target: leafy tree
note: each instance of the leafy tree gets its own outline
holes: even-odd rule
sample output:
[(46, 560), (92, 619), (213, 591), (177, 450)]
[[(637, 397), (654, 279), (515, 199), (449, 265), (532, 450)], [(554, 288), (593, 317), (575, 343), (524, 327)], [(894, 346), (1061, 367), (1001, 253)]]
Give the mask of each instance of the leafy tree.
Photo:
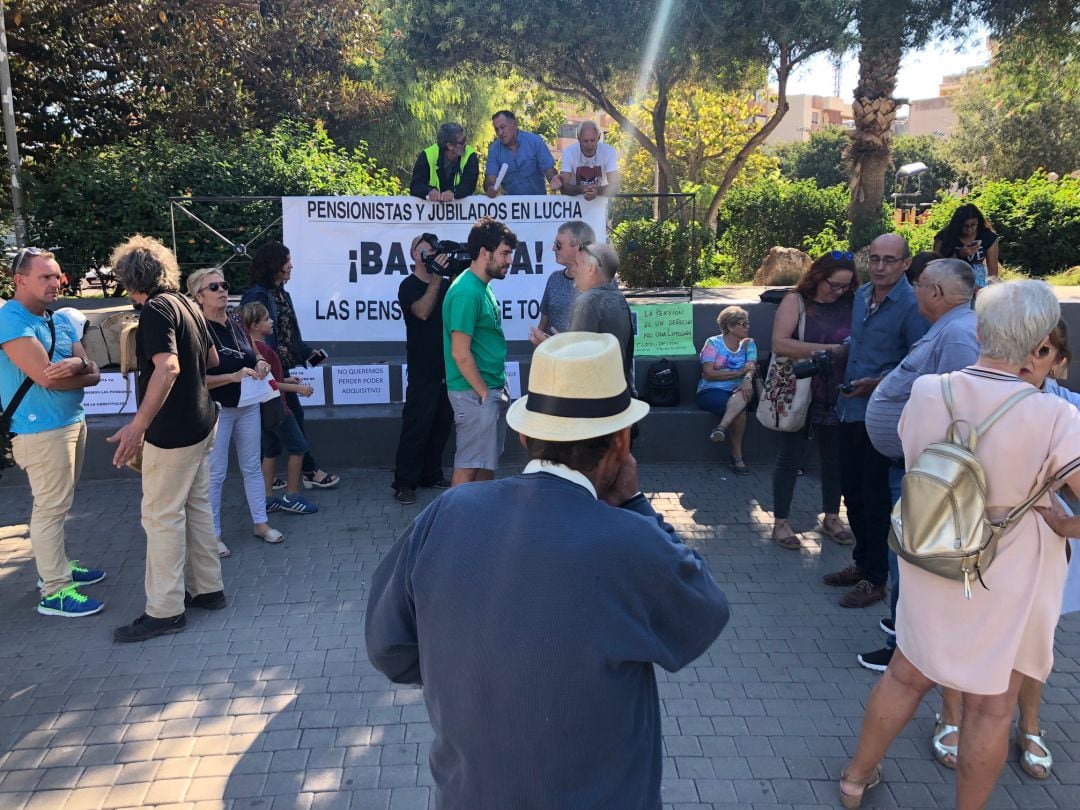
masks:
[[(847, 0), (763, 0), (750, 6), (731, 0), (690, 3), (651, 2), (647, 0), (555, 0), (549, 3), (493, 3), (480, 10), (466, 0), (409, 0), (405, 42), (408, 52), (425, 54), (432, 66), (485, 69), (494, 64), (511, 66), (553, 91), (585, 99), (593, 107), (609, 114), (656, 162), (660, 179), (658, 191), (679, 191), (682, 182), (669, 157), (666, 127), (671, 91), (683, 82), (714, 77), (725, 70), (736, 76), (750, 64), (772, 62), (780, 78), (781, 92), (776, 113), (760, 138), (753, 136), (735, 155), (717, 190), (719, 198), (734, 181), (746, 160), (788, 108), (784, 94), (790, 70), (812, 55), (836, 46), (851, 14)], [(625, 100), (644, 97), (647, 86), (653, 88), (656, 100), (642, 118), (635, 119)], [(434, 28), (429, 21), (438, 19), (444, 23)], [(546, 31), (556, 32), (553, 36), (536, 35)], [(480, 13), (484, 25), (475, 24)]]
[(1065, 174), (1080, 169), (1080, 130), (1075, 126), (1080, 117), (1080, 63), (1075, 54), (1059, 52), (1052, 48), (1031, 48), (1022, 39), (1005, 42), (989, 69), (966, 79), (962, 90), (953, 97), (952, 104), (958, 125), (946, 143), (947, 152), (975, 179), (1025, 179), (1039, 169)]
[[(144, 138), (131, 138), (116, 146), (72, 150), (31, 176), (28, 188), (29, 226), (33, 243), (60, 246), (59, 258), (70, 279), (77, 281), (89, 269), (103, 265), (116, 243), (137, 231), (172, 242), (169, 196), (400, 194), (400, 185), (373, 164), (360, 149), (349, 152), (335, 145), (323, 127), (283, 122), (267, 134), (255, 130), (238, 138), (220, 138), (204, 134), (183, 143), (157, 131)], [(198, 215), (238, 244), (254, 240), (260, 225), (272, 223), (279, 212), (275, 202), (238, 202), (200, 205)], [(232, 249), (203, 227), (178, 214), (176, 224), (178, 257), (184, 270), (221, 263), (233, 255)], [(232, 261), (225, 267), (230, 273), (244, 271), (247, 262)], [(280, 238), (280, 225), (260, 238)]]
[(814, 179), (820, 188), (849, 183), (849, 169), (843, 158), (843, 152), (851, 139), (841, 127), (829, 126), (813, 132), (807, 141), (784, 144), (774, 148), (771, 153), (779, 160), (781, 174), (786, 178), (795, 180)]
[(169, 0), (20, 0), (7, 6), (5, 18), (18, 123), (25, 150), (41, 159), (65, 144), (105, 145), (132, 133), (157, 128), (176, 137), (202, 131), (236, 135), (252, 127), (268, 127), (289, 116), (302, 120), (324, 120), (335, 134), (377, 117), (389, 104), (389, 98), (372, 82), (372, 67), (381, 56), (379, 19), (374, 4), (334, 0)]
[(890, 160), (891, 127), (901, 100), (893, 97), (901, 57), (906, 50), (918, 47), (935, 38), (964, 36), (979, 22), (985, 23), (1002, 42), (1023, 32), (1037, 33), (1040, 40), (1075, 49), (1075, 39), (1080, 22), (1080, 6), (1071, 0), (858, 0), (856, 18), (859, 47), (859, 80), (855, 89), (853, 107), (855, 130), (847, 155), (852, 165), (849, 216), (851, 223), (851, 244), (858, 249), (877, 235), (879, 216), (886, 190), (885, 179)]

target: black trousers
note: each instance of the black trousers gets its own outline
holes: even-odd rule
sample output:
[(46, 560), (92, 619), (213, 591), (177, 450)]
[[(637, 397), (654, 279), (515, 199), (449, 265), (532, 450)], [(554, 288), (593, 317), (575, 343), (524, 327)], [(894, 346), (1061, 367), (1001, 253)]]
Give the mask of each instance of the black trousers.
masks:
[(400, 438), (396, 457), (393, 489), (434, 484), (443, 478), (442, 457), (453, 423), (453, 412), (449, 402), (445, 382), (442, 378), (427, 379), (410, 374), (403, 412)]
[[(285, 392), (286, 401), (301, 431), (307, 436), (304, 424), (304, 418), (302, 405), (298, 394), (294, 392)], [(305, 473), (313, 473), (317, 471), (319, 467), (313, 455), (310, 451), (304, 455), (302, 470)]]
[(888, 537), (891, 507), (889, 483), (890, 460), (874, 448), (866, 431), (864, 421), (839, 424), (839, 443), (842, 489), (850, 525), (855, 538), (853, 558), (865, 578), (875, 585), (885, 585), (888, 578)]
[(782, 432), (778, 434), (779, 448), (773, 472), (773, 491), (774, 519), (783, 521), (789, 517), (798, 471), (804, 460), (811, 442), (816, 443), (820, 467), (822, 504), (821, 511), (827, 514), (839, 514), (842, 490), (837, 438), (838, 426), (815, 425), (810, 428), (812, 437), (806, 428), (796, 432)]

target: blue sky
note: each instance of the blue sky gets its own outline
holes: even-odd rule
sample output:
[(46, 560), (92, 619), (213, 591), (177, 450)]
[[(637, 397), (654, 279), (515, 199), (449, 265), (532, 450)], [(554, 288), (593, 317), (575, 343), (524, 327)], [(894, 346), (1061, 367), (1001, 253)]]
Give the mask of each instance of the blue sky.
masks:
[[(970, 67), (988, 64), (990, 56), (986, 43), (986, 31), (976, 32), (967, 42), (937, 44), (907, 54), (902, 61), (896, 93), (898, 98), (919, 99), (936, 97), (941, 79), (944, 75), (958, 73)], [(824, 57), (809, 62), (793, 76), (789, 86), (789, 94), (808, 94), (831, 95), (834, 88), (834, 75), (832, 63)], [(839, 96), (850, 101), (857, 81), (857, 53), (851, 52), (844, 58)]]

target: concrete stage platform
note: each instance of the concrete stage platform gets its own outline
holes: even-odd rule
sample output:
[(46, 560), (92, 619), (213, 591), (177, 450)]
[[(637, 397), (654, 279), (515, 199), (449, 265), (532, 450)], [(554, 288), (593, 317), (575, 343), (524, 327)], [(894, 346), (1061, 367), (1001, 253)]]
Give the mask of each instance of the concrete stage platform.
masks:
[[(392, 468), (398, 439), (403, 395), (399, 369), (405, 358), (405, 342), (342, 342), (319, 344), (329, 352), (329, 364), (389, 364), (392, 404), (335, 406), (305, 409), (308, 434), (320, 463), (327, 469), (354, 467)], [(696, 355), (671, 357), (679, 367), (681, 403), (677, 408), (653, 408), (641, 427), (641, 435), (635, 443), (635, 456), (645, 464), (688, 463), (714, 464), (728, 461), (730, 446), (708, 442), (708, 436), (717, 419), (696, 407), (694, 394), (700, 373)], [(747, 309), (751, 319), (751, 335), (757, 342), (760, 354), (769, 351), (775, 304), (760, 301), (763, 287), (727, 287), (684, 290), (627, 290), (628, 300), (634, 304), (692, 302), (694, 319), (694, 344), (700, 347), (707, 338), (717, 333), (716, 317), (725, 306), (738, 305)], [(112, 447), (104, 439), (130, 418), (128, 416), (88, 416), (89, 434), (84, 476), (95, 480), (119, 474), (111, 466)], [(771, 465), (776, 453), (776, 436), (751, 417), (744, 443), (744, 453), (750, 465)], [(1080, 339), (1080, 287), (1056, 287), (1075, 342)], [(93, 318), (106, 312), (128, 308), (120, 299), (65, 299), (56, 306), (76, 306)], [(522, 390), (526, 389), (532, 346), (526, 342), (510, 341), (507, 358), (520, 364)], [(510, 434), (502, 461), (507, 464), (523, 463), (526, 457), (514, 434)], [(648, 366), (659, 358), (639, 356), (634, 363), (639, 392), (643, 390)], [(18, 469), (5, 472), (0, 486), (22, 483), (26, 479)], [(1080, 366), (1073, 368), (1066, 385), (1075, 386)], [(447, 467), (452, 460), (452, 439), (446, 455)], [(813, 453), (806, 461), (813, 466)], [(331, 386), (327, 384), (328, 403)]]

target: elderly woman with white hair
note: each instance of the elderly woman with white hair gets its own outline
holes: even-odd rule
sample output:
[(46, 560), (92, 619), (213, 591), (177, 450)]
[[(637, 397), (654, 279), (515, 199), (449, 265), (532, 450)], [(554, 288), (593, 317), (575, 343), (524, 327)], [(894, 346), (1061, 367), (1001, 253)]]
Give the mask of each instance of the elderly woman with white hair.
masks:
[(218, 268), (204, 268), (191, 273), (186, 283), (189, 294), (203, 313), (219, 358), (218, 366), (207, 368), (206, 383), (213, 399), (220, 407), (216, 440), (210, 455), (210, 497), (219, 555), (225, 558), (232, 553), (222, 539), (221, 500), (223, 484), (228, 470), (230, 445), (235, 444), (255, 536), (269, 543), (281, 543), (285, 535), (269, 525), (261, 464), (261, 416), (259, 403), (240, 405), (242, 381), (246, 378), (264, 379), (270, 371), (269, 364), (257, 354), (244, 326), (227, 311), (229, 285)]
[[(840, 791), (844, 807), (859, 808), (865, 791), (881, 782), (880, 762), (889, 746), (912, 717), (924, 695), (937, 683), (963, 692), (963, 718), (957, 757), (957, 809), (984, 808), (1004, 765), (1018, 691), (1025, 676), (1044, 682), (1052, 669), (1054, 637), (1066, 575), (1065, 541), (1037, 510), (1031, 510), (1000, 536), (993, 564), (983, 574), (984, 588), (976, 586), (968, 600), (961, 584), (900, 560), (902, 589), (897, 611), (897, 652), (868, 700), (856, 754), (841, 776)], [(898, 427), (908, 468), (929, 444), (943, 439), (953, 418), (976, 426), (1013, 395), (1029, 385), (1018, 376), (1028, 356), (1053, 352), (1050, 334), (1060, 318), (1060, 306), (1051, 287), (1040, 281), (1018, 281), (987, 287), (976, 302), (981, 354), (975, 365), (949, 375), (954, 405), (952, 417), (944, 401), (941, 376), (927, 375), (916, 381)], [(1080, 413), (1062, 398), (1036, 395), (1022, 399), (978, 439), (977, 454), (987, 476), (988, 518), (997, 520), (1028, 497), (1051, 476), (1060, 475), (1074, 492), (1080, 492)], [(1038, 506), (1049, 506), (1050, 495), (1043, 495)]]

